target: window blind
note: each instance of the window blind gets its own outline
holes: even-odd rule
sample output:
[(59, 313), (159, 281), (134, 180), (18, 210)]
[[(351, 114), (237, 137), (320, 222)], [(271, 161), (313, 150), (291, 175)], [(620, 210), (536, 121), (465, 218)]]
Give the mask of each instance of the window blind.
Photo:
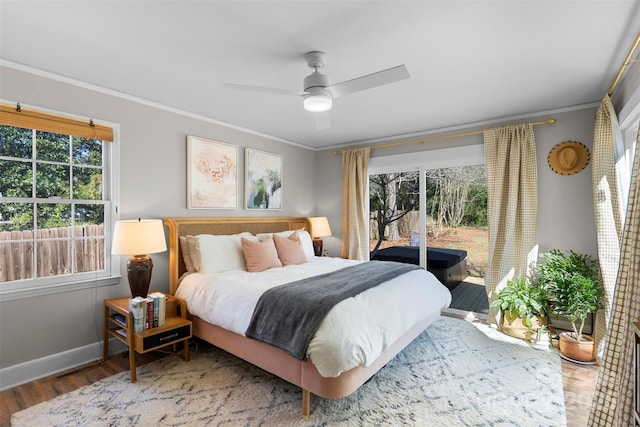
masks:
[(74, 118), (17, 107), (4, 104), (0, 104), (0, 125), (5, 125), (29, 129), (34, 129), (42, 131), (88, 138), (97, 139), (104, 141), (113, 142), (113, 129), (109, 126), (94, 123), (91, 121), (81, 120)]

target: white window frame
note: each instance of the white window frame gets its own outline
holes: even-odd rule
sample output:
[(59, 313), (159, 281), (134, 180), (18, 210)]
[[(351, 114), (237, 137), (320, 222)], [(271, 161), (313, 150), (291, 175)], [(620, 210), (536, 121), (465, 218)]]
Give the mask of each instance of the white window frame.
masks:
[[(113, 128), (113, 142), (103, 142), (103, 156), (105, 164), (103, 180), (104, 190), (104, 199), (108, 201), (105, 205), (104, 234), (105, 268), (101, 271), (77, 273), (4, 282), (0, 282), (0, 302), (48, 295), (52, 294), (119, 284), (121, 280), (120, 269), (120, 257), (111, 255), (112, 232), (119, 217), (120, 187), (120, 129), (119, 125), (100, 120), (99, 121)], [(34, 107), (41, 111), (59, 115), (63, 114), (69, 117), (69, 114)], [(0, 202), (9, 200), (0, 196)], [(74, 118), (90, 120), (90, 118), (76, 117)]]
[(619, 113), (619, 121), (620, 137), (615, 139), (616, 147), (616, 171), (619, 178), (620, 207), (623, 223), (624, 223), (628, 201), (628, 195), (630, 187), (636, 149), (638, 130), (640, 123), (640, 87), (634, 93)]

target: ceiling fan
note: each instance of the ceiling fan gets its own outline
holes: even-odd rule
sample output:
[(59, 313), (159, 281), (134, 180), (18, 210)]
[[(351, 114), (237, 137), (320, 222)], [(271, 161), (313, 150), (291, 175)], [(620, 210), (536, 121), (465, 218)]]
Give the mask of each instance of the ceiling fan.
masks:
[(271, 93), (286, 95), (303, 96), (303, 107), (308, 111), (315, 112), (323, 112), (331, 109), (333, 98), (337, 98), (348, 94), (365, 90), (388, 84), (405, 79), (410, 78), (410, 74), (404, 65), (401, 65), (332, 85), (330, 77), (318, 71), (325, 66), (327, 56), (324, 52), (316, 51), (310, 51), (305, 56), (308, 66), (314, 70), (311, 74), (304, 78), (303, 91), (293, 91), (274, 88), (227, 83), (223, 86), (227, 88), (247, 91)]

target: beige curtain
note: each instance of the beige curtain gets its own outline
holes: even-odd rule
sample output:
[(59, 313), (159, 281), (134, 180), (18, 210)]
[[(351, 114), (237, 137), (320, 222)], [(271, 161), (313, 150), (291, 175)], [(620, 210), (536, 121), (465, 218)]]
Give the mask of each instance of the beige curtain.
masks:
[[(508, 279), (515, 277), (527, 277), (530, 254), (535, 247), (538, 200), (537, 167), (535, 142), (532, 124), (520, 124), (483, 131), (486, 166), (488, 199), (489, 253), (487, 271), (485, 277), (486, 289), (490, 303), (495, 299), (495, 291), (500, 289)], [(487, 321), (492, 324), (497, 321), (498, 309), (490, 308)]]
[(640, 248), (640, 142), (636, 142), (636, 150), (632, 178), (621, 246), (619, 270), (611, 310), (603, 361), (601, 365), (588, 424), (590, 426), (634, 426), (633, 413), (634, 401), (633, 397), (634, 373), (634, 343), (632, 322), (640, 322)]
[(616, 115), (609, 96), (605, 95), (596, 113), (594, 134), (592, 171), (594, 206), (598, 256), (604, 289), (602, 310), (597, 313), (594, 334), (597, 345), (597, 353), (598, 359), (602, 358), (606, 344), (606, 332), (610, 319), (620, 255), (620, 240), (622, 232), (622, 215), (619, 199), (619, 183), (617, 177), (615, 163), (615, 135), (619, 133)]
[(368, 216), (369, 217), (367, 200), (368, 188), (368, 163), (370, 155), (370, 147), (343, 150), (342, 166), (343, 192), (342, 239), (341, 256), (348, 259), (369, 260)]

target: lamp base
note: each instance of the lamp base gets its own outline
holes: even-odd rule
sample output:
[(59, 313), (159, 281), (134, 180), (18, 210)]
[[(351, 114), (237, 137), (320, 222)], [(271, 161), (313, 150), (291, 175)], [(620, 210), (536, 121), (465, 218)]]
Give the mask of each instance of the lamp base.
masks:
[(130, 258), (127, 262), (127, 274), (132, 297), (140, 296), (143, 297), (147, 297), (149, 288), (153, 265), (151, 258), (147, 255), (137, 255)]
[(323, 246), (323, 240), (319, 238), (313, 238), (313, 244), (314, 252), (315, 256), (322, 256)]

